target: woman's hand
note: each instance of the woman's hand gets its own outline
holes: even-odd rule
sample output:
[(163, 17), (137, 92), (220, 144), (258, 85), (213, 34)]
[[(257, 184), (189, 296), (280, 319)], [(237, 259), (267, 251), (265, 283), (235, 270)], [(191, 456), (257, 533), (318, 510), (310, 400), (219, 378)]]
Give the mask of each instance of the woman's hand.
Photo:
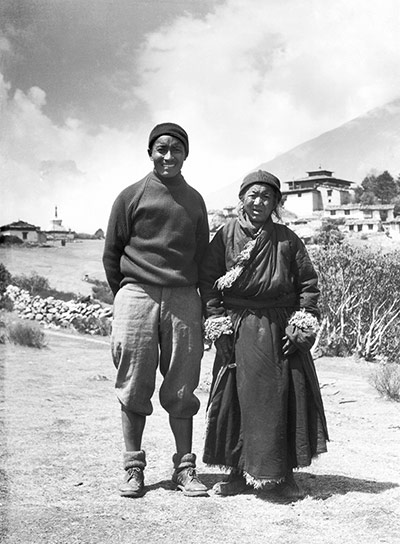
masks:
[(286, 334), (283, 338), (283, 344), (282, 351), (284, 356), (286, 357), (294, 353), (297, 349), (297, 348), (288, 337)]
[(230, 361), (233, 349), (233, 335), (222, 334), (218, 339), (214, 342), (217, 353), (221, 358), (224, 364), (226, 364)]

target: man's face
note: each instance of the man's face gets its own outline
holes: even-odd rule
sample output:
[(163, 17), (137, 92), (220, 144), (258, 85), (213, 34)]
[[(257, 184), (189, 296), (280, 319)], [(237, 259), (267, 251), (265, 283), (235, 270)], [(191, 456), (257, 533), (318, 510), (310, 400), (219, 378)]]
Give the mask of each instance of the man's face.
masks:
[(161, 135), (154, 143), (150, 155), (150, 159), (154, 162), (154, 167), (158, 175), (163, 178), (171, 178), (175, 176), (180, 172), (186, 157), (185, 147), (179, 139), (169, 135)]

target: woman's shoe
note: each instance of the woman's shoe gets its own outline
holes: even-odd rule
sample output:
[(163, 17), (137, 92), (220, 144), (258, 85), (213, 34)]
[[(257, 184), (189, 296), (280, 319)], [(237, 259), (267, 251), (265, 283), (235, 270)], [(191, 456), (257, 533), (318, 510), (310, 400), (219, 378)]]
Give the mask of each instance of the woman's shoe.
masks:
[(278, 484), (276, 484), (275, 491), (281, 498), (288, 499), (300, 499), (303, 495), (300, 490), (294, 478), (292, 469), (290, 470), (286, 476), (284, 481)]
[(246, 479), (241, 471), (232, 470), (228, 477), (225, 481), (218, 482), (213, 486), (213, 490), (216, 495), (226, 496), (240, 494), (251, 488), (246, 482)]

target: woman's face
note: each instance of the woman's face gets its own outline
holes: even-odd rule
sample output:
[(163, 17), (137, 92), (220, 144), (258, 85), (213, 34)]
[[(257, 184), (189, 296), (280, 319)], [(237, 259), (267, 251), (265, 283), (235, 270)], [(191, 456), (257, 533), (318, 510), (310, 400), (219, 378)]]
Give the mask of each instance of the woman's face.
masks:
[(277, 197), (273, 188), (264, 184), (257, 184), (257, 183), (250, 186), (244, 194), (243, 199), (243, 209), (252, 223), (257, 225), (265, 223), (275, 209), (277, 202)]

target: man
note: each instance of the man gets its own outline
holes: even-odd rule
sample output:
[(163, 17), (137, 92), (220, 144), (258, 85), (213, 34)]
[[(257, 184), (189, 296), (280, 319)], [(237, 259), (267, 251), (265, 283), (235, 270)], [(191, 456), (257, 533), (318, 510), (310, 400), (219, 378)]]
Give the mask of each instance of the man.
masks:
[(201, 302), (197, 291), (198, 265), (208, 244), (209, 232), (206, 207), (200, 194), (187, 184), (180, 171), (189, 153), (188, 135), (182, 127), (173, 123), (164, 123), (154, 127), (149, 136), (148, 153), (155, 168), (146, 177), (122, 191), (113, 205), (107, 231), (103, 260), (107, 279), (115, 297), (112, 339), (112, 353), (117, 372), (115, 388), (121, 405), (122, 428), (126, 451), (124, 455), (125, 478), (120, 487), (120, 495), (130, 497), (141, 497), (144, 493), (144, 480), (143, 471), (146, 465), (145, 453), (142, 449), (142, 437), (147, 415), (152, 413), (151, 398), (154, 392), (157, 366), (163, 375), (163, 382), (160, 388), (160, 403), (169, 414), (169, 423), (175, 439), (176, 452), (173, 456), (174, 470), (171, 481), (187, 496), (207, 495), (207, 490), (198, 477), (195, 470), (196, 457), (192, 450), (192, 438), (193, 416), (198, 412), (200, 404), (194, 392), (198, 384), (203, 346), (201, 324)]

